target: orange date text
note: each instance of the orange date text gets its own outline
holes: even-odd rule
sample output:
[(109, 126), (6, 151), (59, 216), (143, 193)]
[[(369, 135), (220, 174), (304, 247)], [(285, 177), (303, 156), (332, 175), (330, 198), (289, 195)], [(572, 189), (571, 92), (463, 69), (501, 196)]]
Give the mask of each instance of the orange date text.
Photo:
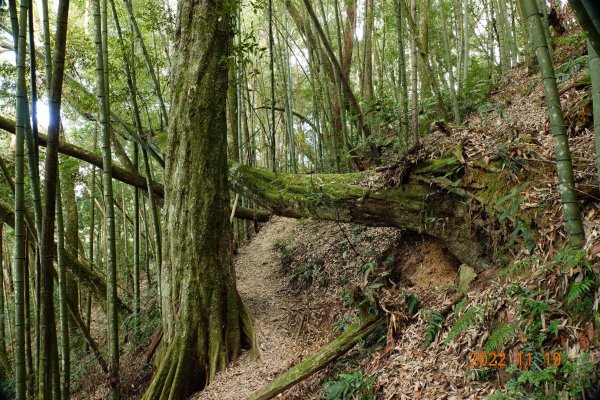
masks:
[(558, 352), (550, 353), (550, 352), (535, 354), (531, 352), (516, 352), (511, 359), (505, 352), (481, 352), (472, 351), (469, 355), (469, 367), (493, 367), (502, 368), (514, 365), (522, 369), (529, 369), (532, 365), (535, 359), (537, 364), (545, 367), (561, 365), (561, 354)]

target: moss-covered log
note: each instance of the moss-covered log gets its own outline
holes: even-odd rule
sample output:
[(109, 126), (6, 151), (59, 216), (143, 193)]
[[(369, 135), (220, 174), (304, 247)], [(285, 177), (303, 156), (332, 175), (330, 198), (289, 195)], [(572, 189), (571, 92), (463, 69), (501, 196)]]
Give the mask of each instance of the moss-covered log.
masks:
[(442, 176), (460, 167), (460, 162), (453, 158), (444, 158), (425, 162), (407, 175), (403, 184), (395, 188), (371, 189), (361, 184), (377, 173), (371, 171), (343, 174), (295, 175), (277, 174), (230, 162), (230, 184), (234, 191), (254, 200), (277, 215), (296, 218), (311, 217), (315, 219), (351, 222), (372, 226), (391, 226), (430, 235), (438, 240), (462, 262), (481, 268), (488, 264), (480, 235), (472, 226), (466, 199), (432, 184), (434, 176)]
[(334, 340), (326, 345), (318, 352), (288, 370), (279, 377), (246, 399), (249, 400), (267, 400), (273, 398), (287, 389), (310, 376), (323, 368), (344, 354), (360, 341), (364, 339), (378, 327), (385, 323), (385, 317), (378, 317), (372, 314), (365, 319), (351, 326), (343, 333)]

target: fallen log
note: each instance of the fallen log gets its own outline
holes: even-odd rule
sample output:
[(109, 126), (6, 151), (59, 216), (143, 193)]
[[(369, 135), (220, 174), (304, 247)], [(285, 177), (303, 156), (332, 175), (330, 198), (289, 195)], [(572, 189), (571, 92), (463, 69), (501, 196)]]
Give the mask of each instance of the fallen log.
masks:
[(267, 400), (273, 398), (284, 391), (315, 373), (346, 353), (360, 341), (364, 339), (378, 327), (382, 325), (386, 322), (386, 318), (378, 316), (374, 314), (370, 314), (366, 318), (351, 326), (343, 333), (331, 342), (326, 345), (318, 352), (314, 354), (290, 369), (258, 391), (251, 395), (247, 400)]
[[(267, 170), (254, 168), (230, 161), (229, 183), (232, 190), (256, 202), (269, 211), (249, 210), (237, 206), (236, 217), (264, 222), (268, 220), (271, 214), (295, 218), (311, 217), (316, 219), (358, 223), (370, 226), (390, 226), (428, 235), (436, 239), (463, 263), (482, 269), (488, 265), (485, 246), (486, 238), (471, 225), (468, 202), (473, 200), (450, 190), (445, 190), (435, 179), (449, 174), (463, 166), (463, 162), (455, 156), (424, 161), (406, 172), (406, 176), (401, 187), (370, 189), (359, 183), (376, 178), (377, 171), (341, 174), (275, 174)], [(81, 159), (102, 168), (100, 156), (63, 141), (59, 143), (59, 152)], [(113, 165), (113, 174), (116, 179), (146, 191), (146, 179), (141, 175)], [(14, 122), (0, 116), (0, 128), (14, 132)], [(154, 181), (153, 190), (159, 200), (164, 199), (164, 186)], [(40, 134), (40, 145), (45, 145), (45, 136)]]
[[(59, 153), (73, 157), (86, 162), (101, 169), (103, 165), (101, 156), (85, 149), (67, 142), (60, 140), (58, 146)], [(147, 187), (146, 178), (142, 175), (128, 170), (117, 165), (113, 164), (112, 169), (113, 178), (122, 182), (141, 189), (147, 192)], [(4, 130), (15, 135), (15, 123), (13, 120), (0, 116), (0, 129)], [(159, 198), (164, 199), (164, 188), (162, 184), (153, 181), (153, 191)], [(39, 147), (45, 147), (47, 144), (47, 136), (39, 132), (38, 141)]]
[(270, 171), (230, 162), (230, 185), (233, 190), (278, 215), (295, 218), (309, 217), (314, 219), (356, 223), (371, 226), (389, 226), (429, 235), (436, 239), (463, 263), (482, 269), (488, 265), (485, 247), (482, 242), (486, 239), (472, 227), (467, 198), (443, 189), (435, 183), (435, 177), (447, 175), (451, 171), (462, 166), (456, 158), (443, 158), (423, 162), (408, 174), (404, 183), (400, 187), (371, 189), (359, 183), (375, 178), (376, 171), (365, 171), (360, 173), (303, 175), (275, 174)]

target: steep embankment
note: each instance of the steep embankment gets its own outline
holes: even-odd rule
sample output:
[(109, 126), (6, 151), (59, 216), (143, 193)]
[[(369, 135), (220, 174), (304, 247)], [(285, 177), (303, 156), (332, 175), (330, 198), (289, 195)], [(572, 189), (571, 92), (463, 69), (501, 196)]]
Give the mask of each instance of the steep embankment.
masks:
[[(589, 398), (600, 358), (598, 326), (598, 306), (600, 299), (598, 280), (600, 209), (598, 201), (589, 83), (586, 74), (585, 44), (578, 35), (560, 39), (556, 49), (557, 72), (586, 233), (587, 242), (583, 251), (563, 250), (565, 240), (552, 140), (543, 91), (535, 66), (524, 66), (509, 71), (492, 90), (488, 98), (466, 117), (463, 126), (445, 125), (425, 138), (413, 158), (436, 158), (461, 142), (465, 168), (450, 177), (452, 184), (439, 190), (463, 190), (471, 194), (471, 222), (487, 233), (493, 267), (470, 279), (465, 272), (463, 282), (473, 281), (462, 286), (456, 263), (448, 275), (455, 279), (443, 280), (427, 269), (427, 255), (439, 245), (426, 241), (417, 247), (418, 237), (401, 240), (382, 259), (360, 251), (352, 255), (364, 290), (371, 290), (373, 298), (389, 317), (388, 330), (379, 347), (359, 349), (306, 384), (313, 388), (312, 395), (324, 394), (335, 397), (336, 390), (384, 399), (420, 398), (424, 399), (537, 398)], [(316, 283), (333, 275), (322, 267), (312, 277), (308, 292), (321, 291)], [(328, 240), (321, 237), (304, 237), (304, 244), (295, 244), (300, 248)], [(481, 219), (482, 212), (492, 214), (505, 223), (491, 223)], [(339, 249), (320, 256), (321, 262), (345, 250)], [(453, 229), (443, 219), (429, 222), (443, 225), (443, 229)], [(358, 248), (365, 238), (350, 235)], [(293, 274), (302, 269), (302, 262), (290, 267)], [(502, 355), (504, 362), (493, 361), (492, 353)], [(492, 172), (491, 179), (482, 179), (481, 171)], [(392, 171), (387, 177), (392, 184), (396, 178)], [(352, 315), (351, 307), (346, 307), (346, 315)]]
[[(469, 194), (470, 222), (487, 234), (493, 267), (474, 275), (434, 240), (413, 234), (403, 234), (393, 228), (367, 228), (355, 225), (308, 221), (298, 224), (291, 238), (274, 242), (289, 280), (289, 291), (299, 312), (288, 314), (288, 323), (305, 339), (313, 339), (316, 348), (332, 338), (355, 320), (356, 308), (349, 293), (359, 287), (368, 301), (384, 310), (388, 318), (387, 330), (377, 332), (342, 359), (283, 394), (285, 399), (372, 397), (384, 399), (407, 399), (554, 398), (581, 398), (586, 388), (593, 383), (596, 366), (600, 360), (598, 320), (599, 288), (597, 281), (600, 228), (589, 87), (585, 74), (585, 46), (580, 36), (561, 38), (556, 49), (557, 72), (583, 214), (587, 240), (584, 251), (563, 250), (564, 236), (552, 140), (542, 88), (535, 66), (524, 66), (509, 71), (460, 126), (445, 125), (426, 137), (411, 159), (430, 159), (446, 153), (460, 143), (462, 167), (447, 176), (451, 183), (438, 190), (462, 190)], [(402, 186), (402, 178), (394, 169), (385, 171), (381, 177), (388, 185)], [(425, 215), (424, 224), (437, 224), (441, 230), (454, 228), (444, 219), (431, 220)], [(501, 223), (487, 221), (482, 214), (494, 215)], [(490, 354), (503, 357), (499, 364)], [(240, 279), (240, 290), (244, 291), (244, 282)]]

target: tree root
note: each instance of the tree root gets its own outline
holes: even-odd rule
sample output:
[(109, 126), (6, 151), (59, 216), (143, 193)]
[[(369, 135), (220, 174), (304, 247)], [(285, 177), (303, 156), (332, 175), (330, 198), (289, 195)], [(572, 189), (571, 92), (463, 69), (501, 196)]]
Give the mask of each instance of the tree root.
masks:
[[(211, 316), (206, 320), (192, 318), (183, 320), (169, 342), (165, 341), (165, 336), (160, 334), (153, 346), (157, 346), (159, 341), (162, 341), (158, 354), (158, 366), (151, 383), (143, 396), (143, 400), (179, 400), (187, 398), (194, 392), (203, 389), (213, 380), (217, 372), (224, 370), (230, 363), (236, 360), (243, 348), (249, 349), (252, 354), (256, 354), (255, 337), (252, 325), (252, 320), (237, 293), (233, 292), (224, 299), (217, 295), (216, 301), (210, 305), (215, 307), (206, 313)], [(197, 312), (195, 304), (185, 311), (181, 309), (178, 311), (184, 315)], [(223, 313), (222, 306), (227, 303), (227, 312)]]

